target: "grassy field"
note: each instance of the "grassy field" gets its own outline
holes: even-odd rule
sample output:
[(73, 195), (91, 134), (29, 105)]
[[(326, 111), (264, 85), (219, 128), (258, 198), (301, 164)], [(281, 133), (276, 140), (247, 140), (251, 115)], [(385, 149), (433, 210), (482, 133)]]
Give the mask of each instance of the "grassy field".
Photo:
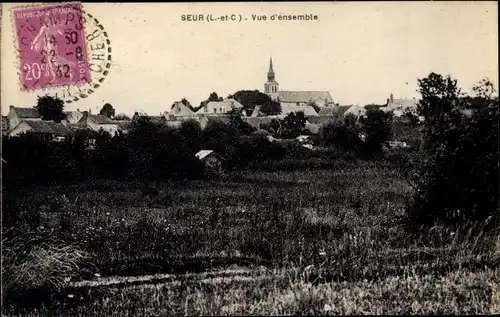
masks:
[[(27, 190), (11, 198), (22, 216), (41, 215), (39, 228), (18, 228), (26, 234), (32, 230), (46, 241), (56, 238), (88, 255), (68, 282), (63, 292), (31, 307), (13, 310), (11, 314), (41, 316), (46, 314), (88, 316), (238, 315), (347, 314), (486, 314), (500, 311), (500, 293), (498, 264), (500, 245), (499, 235), (445, 230), (437, 227), (427, 234), (410, 235), (403, 222), (405, 206), (412, 196), (411, 187), (399, 177), (396, 166), (382, 162), (339, 162), (327, 168), (270, 172), (263, 170), (231, 172), (216, 181), (192, 181), (148, 184), (105, 182), (67, 186), (52, 186)], [(154, 276), (139, 283), (133, 283), (134, 276)], [(81, 279), (93, 279), (93, 284), (74, 284)], [(12, 299), (11, 309), (17, 301)]]

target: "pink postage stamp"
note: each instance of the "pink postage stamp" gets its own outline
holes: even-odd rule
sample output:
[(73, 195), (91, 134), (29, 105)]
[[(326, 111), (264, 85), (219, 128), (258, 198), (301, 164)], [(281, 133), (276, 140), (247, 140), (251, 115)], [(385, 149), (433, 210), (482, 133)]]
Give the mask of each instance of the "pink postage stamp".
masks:
[(49, 4), (41, 6), (17, 8), (12, 11), (13, 16), (20, 62), (19, 66), (21, 86), (27, 90), (81, 83), (87, 83), (91, 81), (87, 55), (87, 49), (83, 23), (84, 19), (82, 13), (81, 4), (77, 3), (69, 4)]

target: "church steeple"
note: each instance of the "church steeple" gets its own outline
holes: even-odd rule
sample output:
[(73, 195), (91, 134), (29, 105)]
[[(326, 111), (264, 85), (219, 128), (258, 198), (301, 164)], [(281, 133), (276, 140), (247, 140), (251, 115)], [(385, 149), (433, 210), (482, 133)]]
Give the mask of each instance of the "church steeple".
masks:
[(272, 59), (270, 57), (269, 70), (267, 74), (267, 81), (264, 85), (264, 92), (270, 96), (272, 100), (278, 100), (279, 98), (279, 85), (277, 81), (276, 83), (275, 76)]
[(274, 81), (275, 79), (275, 74), (273, 68), (272, 58), (270, 58), (270, 62), (268, 74), (267, 75), (268, 81)]

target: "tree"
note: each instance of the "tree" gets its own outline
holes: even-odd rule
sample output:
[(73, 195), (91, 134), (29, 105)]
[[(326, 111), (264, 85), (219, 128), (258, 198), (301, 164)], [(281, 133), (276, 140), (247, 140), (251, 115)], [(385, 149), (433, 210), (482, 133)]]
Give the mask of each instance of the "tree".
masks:
[(418, 81), (423, 98), (418, 111), (426, 117), (424, 135), (427, 145), (422, 153), (422, 158), (413, 163), (414, 168), (410, 170), (410, 180), (415, 184), (416, 192), (409, 214), (410, 226), (418, 225), (431, 226), (437, 221), (449, 225), (473, 225), (498, 217), (498, 122), (499, 118), (498, 107), (498, 98), (494, 98), (488, 91), (488, 86), (479, 87), (478, 91), (487, 91), (479, 94), (483, 103), (470, 117), (463, 115), (458, 111), (461, 106), (456, 80), (432, 73), (428, 77)]
[(363, 149), (365, 150), (365, 154), (372, 153), (378, 153), (382, 151), (382, 144), (390, 138), (392, 134), (392, 113), (389, 112), (387, 113), (379, 109), (372, 109), (367, 109), (366, 116), (363, 120), (362, 127), (362, 132), (364, 132), (366, 136)]
[(300, 111), (296, 113), (292, 112), (286, 116), (283, 120), (283, 125), (282, 123), (283, 131), (282, 133), (290, 138), (294, 138), (300, 135), (302, 131), (303, 128), (305, 127), (306, 119), (303, 112), (301, 111)]
[(260, 111), (266, 115), (275, 115), (280, 114), (282, 110), (281, 105), (279, 102), (276, 102), (272, 101), (272, 102), (265, 104), (260, 107)]
[(125, 114), (118, 114), (113, 118), (116, 120), (131, 120), (130, 117), (129, 117)]
[(195, 120), (191, 119), (182, 122), (179, 130), (181, 134), (184, 138), (191, 153), (195, 153), (200, 150), (200, 145), (202, 133), (202, 129), (200, 123)]
[(218, 101), (222, 101), (223, 99), (221, 96), (220, 98), (216, 92), (212, 92), (209, 96), (210, 97), (206, 100), (210, 101), (208, 102), (215, 101), (213, 102)]
[(354, 114), (350, 113), (348, 113), (344, 118), (344, 122), (347, 126), (352, 127), (356, 127), (357, 119), (357, 118)]
[(112, 106), (111, 104), (107, 103), (101, 108), (99, 115), (103, 115), (109, 118), (113, 118), (115, 114), (115, 110)]
[(242, 112), (242, 111), (243, 110), (234, 108), (229, 112), (230, 118), (230, 126), (235, 129), (246, 135), (252, 133), (255, 129), (241, 118)]
[(332, 145), (340, 147), (346, 149), (356, 149), (361, 142), (359, 135), (359, 132), (357, 127), (349, 125), (344, 122), (337, 120), (324, 125), (320, 130), (320, 135), (321, 143), (328, 145)]
[(272, 115), (281, 113), (281, 105), (277, 102), (273, 101), (268, 95), (258, 91), (259, 90), (240, 90), (233, 95), (234, 99), (239, 101), (243, 106), (243, 110), (252, 111), (255, 106), (260, 106), (260, 110), (267, 115)]
[(457, 85), (457, 80), (452, 79), (449, 75), (446, 78), (439, 74), (432, 73), (427, 77), (422, 79), (418, 79), (418, 83), (422, 97), (417, 107), (417, 111), (425, 118), (424, 125), (424, 139), (423, 147), (426, 148), (429, 146), (438, 145), (440, 142), (439, 138), (445, 134), (446, 130), (453, 129), (453, 126), (460, 122), (459, 103), (460, 105), (460, 90)]
[(64, 110), (64, 101), (56, 97), (49, 96), (48, 94), (44, 96), (38, 96), (37, 104), (35, 108), (38, 112), (43, 120), (52, 120), (56, 122), (60, 122), (64, 117), (63, 108)]

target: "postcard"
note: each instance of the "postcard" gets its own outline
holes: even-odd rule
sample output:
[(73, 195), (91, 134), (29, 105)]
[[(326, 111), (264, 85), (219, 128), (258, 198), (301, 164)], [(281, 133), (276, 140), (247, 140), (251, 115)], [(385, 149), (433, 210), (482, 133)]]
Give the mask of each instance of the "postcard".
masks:
[(498, 3), (493, 1), (412, 1), (99, 3), (69, 1), (58, 3), (1, 3), (0, 64), (2, 221), (2, 298), (5, 316), (71, 315), (96, 316), (375, 314), (500, 314), (498, 195)]

